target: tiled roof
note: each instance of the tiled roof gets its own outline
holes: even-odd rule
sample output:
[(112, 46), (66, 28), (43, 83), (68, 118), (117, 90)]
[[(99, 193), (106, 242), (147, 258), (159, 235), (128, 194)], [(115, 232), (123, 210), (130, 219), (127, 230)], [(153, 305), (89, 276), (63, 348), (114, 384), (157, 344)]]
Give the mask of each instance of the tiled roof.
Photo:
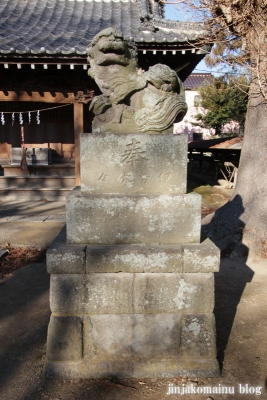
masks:
[(161, 2), (150, 0), (2, 0), (0, 4), (0, 56), (16, 57), (22, 55), (51, 55), (55, 54), (73, 56), (85, 55), (89, 44), (95, 35), (101, 30), (111, 26), (120, 30), (124, 36), (132, 38), (139, 45), (151, 43), (174, 44), (187, 43), (195, 40), (204, 33), (202, 24), (189, 23), (164, 20), (164, 10)]
[(209, 147), (211, 148), (222, 148), (237, 149), (241, 149), (242, 147), (243, 141), (243, 137), (236, 137), (231, 139), (230, 139), (220, 143), (216, 144), (212, 146)]
[(243, 138), (241, 137), (234, 137), (232, 138), (219, 138), (215, 139), (203, 140), (193, 141), (188, 144), (188, 148), (191, 150), (196, 149), (230, 149), (240, 150), (242, 147), (243, 142)]
[(192, 73), (192, 74), (188, 76), (186, 80), (184, 82), (184, 86), (186, 90), (190, 90), (195, 89), (200, 86), (208, 82), (208, 83), (212, 83), (214, 79), (213, 75), (209, 73)]

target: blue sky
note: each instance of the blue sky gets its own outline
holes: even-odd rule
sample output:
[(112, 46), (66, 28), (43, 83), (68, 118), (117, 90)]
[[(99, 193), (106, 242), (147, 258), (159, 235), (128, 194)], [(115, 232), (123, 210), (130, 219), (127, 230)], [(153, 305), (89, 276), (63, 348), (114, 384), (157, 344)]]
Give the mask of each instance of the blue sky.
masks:
[[(171, 5), (170, 4), (166, 4), (165, 7), (165, 17), (166, 19), (175, 20), (185, 21), (186, 20), (185, 17), (186, 16), (181, 13), (180, 13), (175, 4)], [(197, 65), (197, 68), (192, 72), (204, 72), (219, 73), (216, 70), (206, 66), (204, 59)]]
[[(178, 10), (178, 6), (174, 4), (165, 4), (165, 17), (166, 19), (183, 21), (191, 21), (193, 22), (194, 20), (191, 13), (191, 17), (190, 19), (190, 14), (188, 11), (186, 14), (184, 10), (180, 11)], [(194, 70), (193, 72), (197, 73), (205, 73), (209, 72), (213, 74), (217, 77), (223, 75), (227, 72), (227, 68), (226, 63), (224, 66), (220, 65), (214, 68), (209, 67), (206, 65), (204, 60), (202, 60), (197, 66)], [(245, 70), (244, 68), (240, 68), (238, 72), (234, 72), (230, 70), (230, 68), (229, 67), (228, 72), (229, 72), (236, 75), (242, 75), (246, 74), (250, 77), (250, 73), (249, 70)], [(173, 0), (165, 0), (169, 2)], [(178, 0), (174, 0), (172, 1), (176, 1)]]

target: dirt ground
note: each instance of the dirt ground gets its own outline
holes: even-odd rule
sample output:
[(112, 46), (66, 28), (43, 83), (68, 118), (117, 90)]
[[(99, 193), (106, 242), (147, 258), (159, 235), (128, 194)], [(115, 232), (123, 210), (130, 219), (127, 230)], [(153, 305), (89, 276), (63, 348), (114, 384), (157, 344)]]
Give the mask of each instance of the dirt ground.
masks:
[[(50, 316), (49, 301), (49, 276), (46, 271), (45, 263), (40, 259), (31, 264), (7, 273), (6, 277), (0, 281), (0, 400), (11, 400), (34, 399), (67, 400), (85, 399), (96, 400), (133, 400), (137, 399), (160, 400), (174, 398), (207, 400), (244, 399), (267, 399), (267, 334), (267, 298), (266, 293), (267, 261), (251, 259), (247, 257), (238, 257), (233, 259), (225, 257), (221, 259), (220, 270), (215, 276), (215, 315), (216, 319), (218, 360), (221, 367), (221, 376), (217, 378), (190, 378), (186, 377), (157, 379), (130, 379), (80, 380), (62, 381), (44, 380), (42, 373), (45, 360), (47, 328)], [(168, 394), (169, 384), (185, 391), (207, 391), (203, 394)], [(208, 393), (214, 391), (229, 390), (229, 394)], [(208, 205), (203, 204), (202, 214), (206, 213), (205, 209)], [(223, 201), (227, 201), (227, 196), (223, 194)], [(25, 253), (21, 258), (25, 261)], [(218, 200), (220, 196), (213, 196)]]

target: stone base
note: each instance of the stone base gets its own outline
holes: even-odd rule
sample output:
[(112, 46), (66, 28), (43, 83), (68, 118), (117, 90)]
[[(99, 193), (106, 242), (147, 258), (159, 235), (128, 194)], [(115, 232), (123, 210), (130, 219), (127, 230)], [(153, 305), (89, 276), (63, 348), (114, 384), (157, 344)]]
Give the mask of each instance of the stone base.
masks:
[(75, 188), (67, 197), (66, 204), (67, 244), (98, 244), (102, 245), (111, 244), (160, 244), (199, 243), (200, 239), (201, 215), (201, 196), (197, 194), (192, 194), (158, 195), (160, 196), (148, 195), (95, 195), (85, 194), (81, 192), (80, 188)]
[(187, 141), (185, 136), (134, 134), (119, 134), (81, 135), (81, 188), (76, 187), (68, 196), (66, 202), (66, 239), (56, 241), (47, 252), (47, 267), (51, 277), (50, 302), (52, 314), (48, 331), (46, 375), (63, 378), (123, 377), (156, 378), (183, 376), (215, 376), (220, 374), (216, 357), (214, 310), (214, 273), (219, 268), (219, 250), (209, 241), (200, 244), (201, 212), (201, 196), (193, 193), (186, 194)]
[(159, 246), (123, 245), (98, 246), (66, 245), (62, 234), (47, 251), (47, 263), (51, 278), (50, 301), (52, 313), (48, 331), (47, 360), (44, 373), (59, 378), (85, 378), (113, 376), (142, 378), (146, 377), (155, 378), (182, 376), (216, 376), (220, 373), (216, 357), (215, 328), (213, 312), (214, 302), (214, 291), (213, 272), (219, 269), (219, 250), (208, 240), (201, 244), (163, 245)]
[(142, 363), (138, 362), (131, 362), (127, 363), (123, 362), (104, 363), (92, 363), (86, 364), (83, 362), (47, 362), (44, 370), (44, 374), (47, 378), (54, 379), (75, 379), (80, 378), (84, 379), (95, 378), (135, 378), (139, 379), (148, 378), (173, 378), (186, 376), (196, 378), (216, 377), (220, 376), (220, 372), (218, 363), (216, 359), (206, 360), (192, 359), (186, 360), (168, 360), (154, 361)]
[(52, 361), (70, 361), (87, 360), (88, 364), (99, 363), (132, 362), (147, 362), (159, 360), (176, 360), (188, 358), (210, 359), (216, 357), (216, 350), (214, 334), (214, 318), (212, 313), (200, 314), (156, 313), (144, 314), (104, 314), (98, 315), (68, 316), (52, 314), (48, 332), (49, 340), (47, 350), (48, 359)]
[(48, 333), (47, 360), (45, 371), (46, 375), (58, 378), (93, 378), (114, 377), (157, 378), (181, 376), (185, 375), (198, 377), (202, 376), (209, 377), (219, 375), (219, 369), (216, 357), (215, 330), (213, 314), (162, 314), (143, 314), (99, 315), (91, 316), (87, 315), (79, 316), (51, 316)]
[(156, 273), (210, 273), (217, 272), (219, 268), (220, 258), (220, 250), (208, 239), (199, 244), (149, 245), (130, 245), (126, 244), (114, 245), (104, 245), (66, 244), (66, 233), (63, 229), (47, 251), (47, 267), (48, 273), (53, 275), (66, 274), (114, 273), (122, 272), (135, 273), (145, 272)]

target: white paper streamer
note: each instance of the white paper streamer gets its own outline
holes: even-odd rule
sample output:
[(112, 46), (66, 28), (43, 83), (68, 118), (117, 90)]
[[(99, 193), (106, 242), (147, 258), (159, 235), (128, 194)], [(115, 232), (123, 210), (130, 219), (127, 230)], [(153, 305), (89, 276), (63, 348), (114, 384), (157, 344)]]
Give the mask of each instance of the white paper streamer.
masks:
[(38, 109), (36, 118), (37, 124), (40, 124), (40, 112)]
[(1, 116), (1, 122), (3, 126), (5, 123), (4, 113), (2, 111)]
[(29, 125), (31, 122), (31, 112), (28, 112)]
[(19, 117), (19, 121), (22, 126), (23, 124), (23, 117), (21, 112), (20, 111)]
[(12, 116), (12, 127), (14, 125), (15, 119), (15, 114), (13, 111)]

